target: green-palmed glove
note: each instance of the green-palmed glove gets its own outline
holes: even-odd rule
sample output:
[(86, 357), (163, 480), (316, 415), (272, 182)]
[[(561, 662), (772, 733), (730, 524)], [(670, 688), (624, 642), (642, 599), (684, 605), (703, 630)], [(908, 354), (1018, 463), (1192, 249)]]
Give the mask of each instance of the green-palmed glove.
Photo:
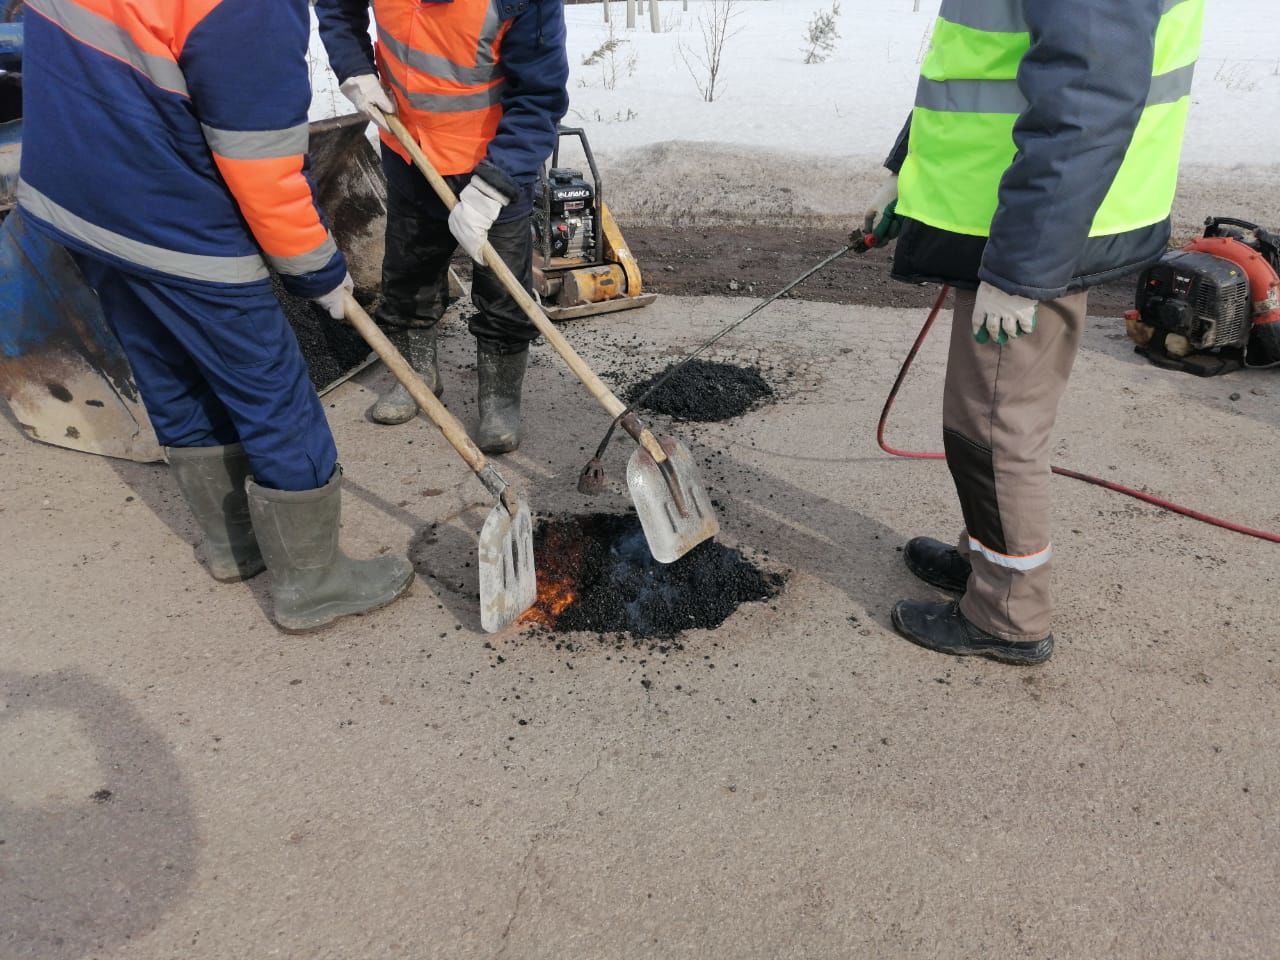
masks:
[(881, 245), (896, 238), (901, 233), (902, 219), (896, 213), (896, 206), (898, 199), (898, 176), (894, 174), (887, 178), (879, 189), (865, 213), (862, 234), (875, 236), (877, 245)]
[(975, 339), (979, 344), (985, 344), (993, 340), (1002, 346), (1018, 336), (1031, 333), (1035, 330), (1038, 301), (1006, 292), (986, 282), (982, 282), (978, 289), (972, 320)]

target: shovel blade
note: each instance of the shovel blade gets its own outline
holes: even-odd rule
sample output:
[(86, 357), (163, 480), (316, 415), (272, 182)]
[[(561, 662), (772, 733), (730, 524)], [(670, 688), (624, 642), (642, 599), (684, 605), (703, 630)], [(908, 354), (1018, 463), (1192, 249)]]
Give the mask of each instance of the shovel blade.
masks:
[(482, 627), (487, 632), (497, 632), (515, 622), (536, 600), (537, 586), (534, 562), (531, 513), (526, 502), (521, 498), (514, 518), (500, 502), (491, 510), (481, 530), (479, 541), (479, 583)]
[(644, 448), (638, 448), (628, 462), (627, 481), (648, 545), (655, 559), (661, 563), (672, 563), (703, 541), (715, 536), (719, 529), (718, 521), (691, 453), (684, 444), (670, 437), (658, 439), (667, 456), (666, 463), (659, 465)]

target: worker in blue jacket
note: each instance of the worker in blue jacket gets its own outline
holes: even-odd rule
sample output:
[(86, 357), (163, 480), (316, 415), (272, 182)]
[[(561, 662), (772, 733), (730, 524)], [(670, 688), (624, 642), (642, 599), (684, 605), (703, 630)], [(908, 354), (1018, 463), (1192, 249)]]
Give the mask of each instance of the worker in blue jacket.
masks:
[(899, 234), (893, 276), (911, 282), (941, 282), (957, 287), (943, 404), (943, 439), (965, 526), (956, 546), (928, 537), (913, 538), (903, 551), (906, 564), (922, 581), (959, 595), (958, 601), (904, 600), (893, 608), (893, 624), (907, 638), (928, 649), (1025, 665), (1046, 662), (1053, 652), (1049, 457), (1054, 420), (1085, 328), (1088, 289), (1157, 261), (1165, 250), (1206, 0), (943, 0), (917, 90), (915, 110), (887, 164), (891, 174), (868, 211), (866, 227)]
[(305, 57), (310, 32), (307, 0), (97, 0), (27, 0), (25, 15), (25, 127), (18, 200), (21, 215), (34, 227), (71, 250), (127, 355), (144, 402), (183, 496), (203, 533), (204, 554), (216, 579), (237, 581), (270, 569), (276, 621), (286, 629), (305, 630), (386, 604), (406, 591), (414, 573), (404, 558), (351, 561), (338, 548), (341, 475), (334, 442), (295, 337), (271, 289), (268, 265), (292, 294), (311, 299), (340, 319), (351, 287), (346, 265), (315, 204), (307, 171), (309, 83)]
[[(538, 332), (479, 256), (487, 239), (525, 287), (531, 289), (533, 247), (531, 222), (534, 186), (541, 167), (552, 152), (568, 100), (563, 0), (371, 0), (378, 44), (370, 44), (370, 0), (316, 0), (321, 35), (344, 94), (382, 128), (384, 112), (396, 114), (461, 200), (451, 216), (411, 162), (407, 152), (386, 129), (382, 129), (382, 159), (389, 189), (382, 299), (375, 318), (438, 396), (442, 391), (438, 370), (436, 326), (448, 306), (448, 264), (458, 244), (476, 261), (472, 297), (476, 309), (469, 326), (477, 341), (479, 423), (475, 440), (483, 451), (500, 454), (516, 449), (520, 440), (520, 403), (528, 349)], [(403, 423), (417, 414), (416, 404), (398, 384), (370, 412), (376, 423)]]

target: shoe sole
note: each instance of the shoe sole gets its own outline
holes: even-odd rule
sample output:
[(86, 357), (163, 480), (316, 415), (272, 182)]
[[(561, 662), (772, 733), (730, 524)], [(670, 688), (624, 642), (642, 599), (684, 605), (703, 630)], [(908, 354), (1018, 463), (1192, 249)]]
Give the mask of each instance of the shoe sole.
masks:
[(237, 573), (219, 574), (211, 571), (210, 574), (216, 582), (226, 584), (245, 582), (251, 580), (266, 570), (265, 566), (255, 571), (248, 573)]
[(276, 624), (282, 632), (292, 635), (299, 635), (315, 632), (346, 616), (359, 616), (374, 612), (387, 606), (407, 593), (416, 579), (416, 575), (412, 570), (406, 580), (386, 596), (369, 605), (331, 604), (322, 607), (315, 617), (304, 620), (289, 620), (277, 619)]
[(948, 648), (933, 646), (908, 630), (900, 619), (896, 606), (891, 613), (891, 620), (899, 635), (920, 647), (935, 652), (955, 656), (977, 656), (1014, 666), (1037, 666), (1046, 662), (1052, 657), (1052, 648), (1048, 654), (1027, 656), (1014, 654), (1006, 648), (995, 646), (975, 645), (963, 648)]
[(207, 569), (214, 580), (220, 583), (235, 583), (248, 581), (258, 576), (266, 570), (265, 562), (259, 557), (254, 561), (238, 566), (232, 564), (224, 565), (215, 565), (208, 562), (207, 558), (202, 558), (198, 557)]
[[(401, 425), (410, 421), (417, 417), (420, 411), (416, 405), (410, 414), (401, 418), (384, 417), (380, 418), (373, 412), (376, 410), (377, 404), (369, 410), (369, 418), (371, 422), (381, 425)], [(443, 386), (439, 386), (434, 392), (435, 397), (439, 399), (443, 396), (444, 390)]]
[(500, 455), (516, 451), (519, 447), (520, 443), (520, 438), (518, 437), (510, 441), (492, 442), (486, 443), (476, 439), (477, 445), (482, 452), (489, 455)]
[(954, 582), (946, 583), (928, 576), (914, 565), (908, 553), (904, 549), (903, 556), (904, 562), (910, 573), (923, 582), (936, 588), (957, 596), (963, 596), (966, 591), (967, 583), (957, 587)]

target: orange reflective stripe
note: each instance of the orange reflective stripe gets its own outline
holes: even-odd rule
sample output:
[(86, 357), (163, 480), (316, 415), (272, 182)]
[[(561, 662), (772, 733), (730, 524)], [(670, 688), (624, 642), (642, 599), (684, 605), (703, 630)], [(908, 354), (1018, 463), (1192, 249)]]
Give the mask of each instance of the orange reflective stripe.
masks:
[(214, 153), (214, 158), (224, 180), (234, 196), (257, 242), (269, 257), (281, 259), (299, 257), (321, 248), (329, 236), (315, 208), (309, 184), (302, 174), (303, 156), (254, 159), (231, 159)]

